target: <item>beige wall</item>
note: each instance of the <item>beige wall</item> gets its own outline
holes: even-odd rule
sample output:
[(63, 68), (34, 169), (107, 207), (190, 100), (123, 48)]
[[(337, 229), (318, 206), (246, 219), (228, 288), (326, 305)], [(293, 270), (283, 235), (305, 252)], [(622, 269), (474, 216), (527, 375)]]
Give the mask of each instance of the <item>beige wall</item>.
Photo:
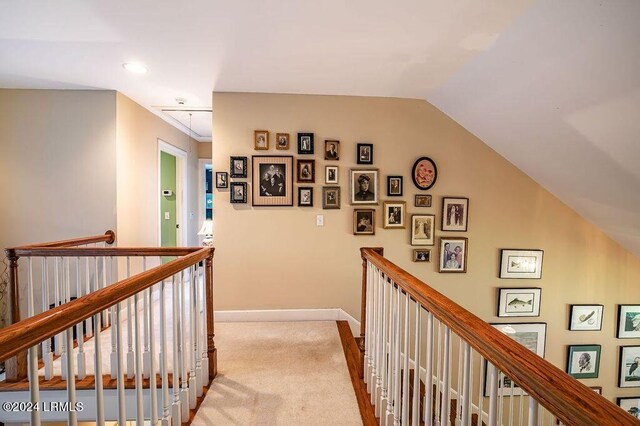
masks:
[[(424, 101), (383, 98), (220, 93), (213, 94), (213, 165), (214, 171), (228, 171), (230, 155), (266, 154), (253, 150), (253, 130), (260, 129), (291, 134), (292, 148), (289, 152), (272, 149), (268, 153), (296, 155), (295, 140), (297, 131), (315, 132), (316, 145), (316, 176), (314, 208), (282, 207), (264, 208), (230, 204), (228, 190), (214, 192), (216, 259), (215, 263), (216, 309), (342, 308), (358, 319), (360, 306), (361, 266), (358, 249), (363, 246), (383, 246), (388, 258), (487, 321), (495, 322), (497, 287), (542, 287), (541, 318), (524, 318), (514, 322), (548, 322), (547, 359), (564, 369), (567, 344), (603, 344), (600, 378), (583, 381), (589, 385), (602, 385), (607, 398), (638, 393), (615, 388), (618, 346), (639, 342), (615, 339), (616, 303), (639, 303), (640, 260), (625, 250), (436, 108)], [(386, 175), (404, 175), (404, 197), (410, 213), (436, 213), (436, 234), (469, 237), (468, 273), (464, 274), (438, 274), (436, 261), (428, 264), (412, 263), (409, 230), (385, 230), (381, 228), (381, 206), (377, 207), (376, 236), (352, 236), (353, 206), (349, 206), (348, 171), (355, 165), (355, 145), (359, 140), (374, 143), (374, 166), (380, 169), (382, 201), (386, 199)], [(532, 248), (545, 250), (543, 280), (498, 280), (499, 248)], [(341, 140), (340, 183), (342, 190), (342, 210), (321, 210), (321, 195), (325, 162), (321, 153), (324, 138)], [(419, 193), (410, 180), (413, 161), (424, 154), (435, 160), (439, 170), (438, 182), (428, 193), (433, 195), (433, 208), (413, 208), (413, 195)], [(439, 232), (442, 196), (467, 196), (470, 200), (469, 232), (463, 233)], [(602, 332), (567, 332), (569, 303), (599, 303), (605, 306)], [(325, 215), (325, 227), (315, 227), (316, 214)], [(437, 245), (432, 253), (438, 257)]]
[(198, 158), (203, 159), (211, 159), (212, 155), (212, 143), (210, 142), (202, 142), (198, 143)]

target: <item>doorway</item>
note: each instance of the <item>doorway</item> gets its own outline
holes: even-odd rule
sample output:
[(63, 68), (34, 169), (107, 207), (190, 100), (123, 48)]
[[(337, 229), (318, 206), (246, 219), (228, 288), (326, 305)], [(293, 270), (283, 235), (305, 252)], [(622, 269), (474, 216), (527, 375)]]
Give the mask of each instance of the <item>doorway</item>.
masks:
[(158, 138), (158, 159), (159, 211), (158, 242), (160, 247), (168, 247), (187, 246), (187, 213), (186, 209), (187, 191), (186, 163), (187, 157), (186, 152)]

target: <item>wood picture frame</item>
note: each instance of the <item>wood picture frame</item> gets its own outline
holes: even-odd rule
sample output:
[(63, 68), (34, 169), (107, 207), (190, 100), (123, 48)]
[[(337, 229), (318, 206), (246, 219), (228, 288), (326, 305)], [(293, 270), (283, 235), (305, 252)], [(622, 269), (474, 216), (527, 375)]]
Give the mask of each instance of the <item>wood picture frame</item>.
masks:
[(442, 210), (441, 230), (451, 232), (466, 232), (468, 229), (468, 217), (469, 199), (464, 197), (443, 197)]
[(297, 146), (298, 154), (305, 155), (314, 154), (314, 133), (297, 133)]
[(416, 194), (414, 197), (414, 206), (417, 207), (431, 207), (432, 205), (432, 196), (430, 195), (424, 195)]
[(388, 229), (406, 229), (406, 203), (403, 201), (385, 201), (383, 204), (383, 228)]
[(339, 170), (338, 166), (325, 166), (325, 184), (337, 185), (339, 182)]
[(439, 273), (467, 273), (467, 267), (468, 239), (463, 237), (450, 237), (440, 237)]
[(601, 345), (597, 345), (572, 345), (568, 346), (566, 372), (576, 379), (580, 379), (597, 378), (599, 374), (599, 370), (601, 354)]
[(340, 158), (340, 140), (324, 140), (324, 159), (328, 161), (338, 161)]
[(252, 157), (252, 206), (293, 206), (293, 156), (281, 156), (257, 155)]
[(399, 176), (387, 176), (387, 196), (403, 196), (403, 176)]
[(340, 201), (340, 186), (324, 186), (322, 189), (323, 199), (322, 209), (340, 209), (341, 206)]
[(437, 181), (438, 173), (436, 164), (431, 158), (424, 156), (417, 159), (414, 163), (411, 174), (414, 185), (420, 190), (427, 190), (433, 187)]
[(315, 183), (315, 160), (299, 159), (296, 162), (296, 183)]
[(379, 205), (379, 174), (378, 169), (370, 168), (372, 169), (350, 169), (350, 203), (353, 205)]
[(242, 204), (247, 203), (247, 182), (231, 182), (230, 187), (230, 203), (235, 204)]
[(290, 144), (290, 137), (289, 133), (277, 133), (276, 136), (276, 141), (275, 145), (277, 150), (289, 150)]
[(499, 278), (504, 279), (541, 279), (542, 275), (543, 257), (544, 253), (543, 250), (533, 249), (501, 249), (500, 268)]
[(353, 235), (375, 235), (375, 209), (354, 209), (353, 222)]
[(241, 156), (230, 156), (230, 178), (247, 178), (247, 165), (248, 161), (247, 157)]
[(431, 262), (431, 249), (413, 249), (413, 259), (412, 257), (413, 262)]
[(497, 317), (540, 317), (541, 295), (542, 288), (498, 288), (498, 306)]
[(435, 215), (429, 214), (413, 214), (411, 217), (411, 246), (433, 246), (435, 243)]
[(254, 130), (254, 150), (269, 150), (269, 132), (266, 130)]

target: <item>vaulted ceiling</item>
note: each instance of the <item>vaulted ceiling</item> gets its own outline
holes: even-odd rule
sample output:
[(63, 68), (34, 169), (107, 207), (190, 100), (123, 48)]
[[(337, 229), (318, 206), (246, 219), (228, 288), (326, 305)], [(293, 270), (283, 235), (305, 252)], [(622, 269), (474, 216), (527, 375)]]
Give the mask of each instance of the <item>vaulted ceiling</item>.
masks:
[[(338, 1), (256, 0), (171, 2), (167, 0), (113, 1), (108, 2), (5, 0), (0, 4), (0, 88), (110, 89), (120, 91), (185, 131), (188, 114), (181, 113), (176, 98), (184, 98), (187, 109), (211, 108), (211, 91), (226, 91), (387, 96), (427, 99), (636, 255), (640, 255), (640, 29), (640, 2), (636, 0), (488, 0)], [(210, 136), (210, 122), (201, 111), (194, 115), (194, 129), (202, 141)], [(123, 62), (144, 62), (149, 72), (136, 76), (122, 69)]]

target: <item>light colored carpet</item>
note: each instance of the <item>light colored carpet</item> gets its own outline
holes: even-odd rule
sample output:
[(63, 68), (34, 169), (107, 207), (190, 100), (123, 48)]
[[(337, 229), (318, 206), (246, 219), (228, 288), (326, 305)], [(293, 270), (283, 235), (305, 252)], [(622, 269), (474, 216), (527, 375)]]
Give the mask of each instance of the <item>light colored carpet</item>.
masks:
[(245, 323), (216, 323), (216, 346), (218, 350), (218, 373), (192, 424), (202, 425), (362, 425), (361, 418), (335, 322), (276, 322), (264, 323), (249, 322)]

